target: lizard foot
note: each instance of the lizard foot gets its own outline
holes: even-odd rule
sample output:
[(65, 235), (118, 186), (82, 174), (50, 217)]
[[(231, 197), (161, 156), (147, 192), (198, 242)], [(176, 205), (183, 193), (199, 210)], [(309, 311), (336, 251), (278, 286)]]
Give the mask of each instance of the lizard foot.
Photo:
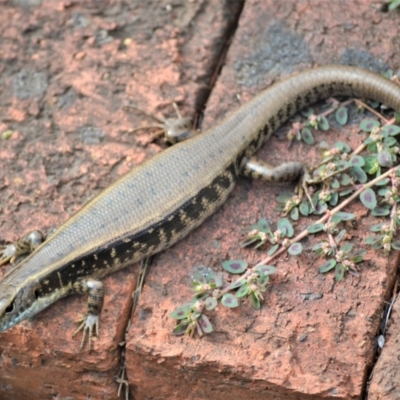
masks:
[(16, 244), (12, 244), (5, 246), (0, 246), (0, 266), (5, 264), (9, 262), (14, 265), (19, 256), (33, 252), (39, 245), (43, 242), (44, 238), (43, 234), (39, 231), (33, 231), (19, 240)]
[(78, 332), (82, 330), (83, 332), (82, 340), (80, 346), (79, 351), (82, 350), (85, 344), (86, 335), (88, 334), (89, 352), (91, 351), (92, 347), (92, 342), (93, 332), (95, 332), (96, 336), (99, 337), (99, 316), (97, 315), (89, 314), (78, 321), (78, 323), (82, 321), (81, 325), (78, 328), (72, 335), (74, 337)]

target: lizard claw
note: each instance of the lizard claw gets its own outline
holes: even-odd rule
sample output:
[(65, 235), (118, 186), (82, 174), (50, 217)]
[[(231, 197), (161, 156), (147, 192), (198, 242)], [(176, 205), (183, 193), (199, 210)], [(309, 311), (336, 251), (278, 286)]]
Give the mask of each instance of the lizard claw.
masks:
[(315, 206), (311, 197), (311, 195), (309, 191), (309, 185), (315, 183), (312, 179), (310, 174), (306, 167), (304, 167), (302, 174), (302, 175), (298, 184), (295, 191), (297, 195), (301, 198), (303, 197), (303, 194), (305, 194), (311, 206), (313, 211), (315, 211)]
[(79, 322), (83, 321), (76, 331), (72, 334), (73, 338), (78, 332), (82, 330), (83, 332), (82, 340), (80, 346), (79, 350), (80, 352), (83, 348), (85, 344), (86, 334), (88, 334), (89, 349), (89, 353), (91, 351), (92, 347), (92, 342), (93, 332), (95, 331), (96, 336), (99, 337), (99, 317), (98, 315), (88, 314), (86, 318), (84, 317), (77, 322)]
[(18, 257), (16, 245), (12, 244), (9, 245), (0, 247), (1, 254), (0, 257), (0, 266), (5, 264), (9, 261), (12, 265), (14, 263), (16, 258)]
[(0, 247), (0, 266), (9, 262), (13, 265), (18, 258), (18, 257), (28, 253), (32, 252), (43, 242), (44, 238), (43, 234), (39, 231), (33, 231), (21, 239), (15, 244), (12, 244), (5, 246)]

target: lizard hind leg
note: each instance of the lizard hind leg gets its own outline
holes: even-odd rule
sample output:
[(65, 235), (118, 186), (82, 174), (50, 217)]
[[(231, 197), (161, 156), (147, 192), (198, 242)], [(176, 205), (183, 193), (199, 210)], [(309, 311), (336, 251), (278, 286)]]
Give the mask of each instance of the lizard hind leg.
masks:
[(124, 107), (127, 108), (133, 108), (156, 122), (155, 124), (136, 128), (130, 131), (130, 133), (145, 129), (150, 129), (159, 128), (150, 138), (149, 142), (151, 142), (162, 136), (164, 136), (166, 142), (173, 144), (186, 140), (196, 135), (197, 131), (193, 127), (191, 121), (180, 114), (177, 104), (172, 103), (176, 113), (176, 117), (172, 118), (160, 118), (133, 105), (129, 104)]
[(244, 160), (241, 167), (241, 175), (255, 179), (276, 182), (288, 182), (297, 180), (307, 173), (307, 169), (303, 163), (297, 162), (287, 162), (275, 167), (271, 166), (255, 157), (251, 157)]
[(302, 162), (285, 162), (276, 167), (274, 167), (254, 157), (250, 157), (245, 159), (242, 163), (241, 169), (241, 173), (243, 176), (266, 181), (277, 182), (289, 182), (298, 180), (299, 182), (296, 188), (296, 192), (299, 196), (301, 198), (304, 192), (305, 193), (313, 209), (315, 208), (308, 189), (308, 183), (311, 179), (308, 169)]

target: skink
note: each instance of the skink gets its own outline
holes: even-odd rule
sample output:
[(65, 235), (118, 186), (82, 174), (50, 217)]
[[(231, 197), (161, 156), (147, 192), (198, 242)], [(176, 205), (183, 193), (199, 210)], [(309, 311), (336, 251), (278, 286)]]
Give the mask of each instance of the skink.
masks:
[[(65, 295), (88, 292), (88, 311), (87, 318), (81, 327), (84, 334), (89, 333), (89, 340), (98, 327), (98, 317), (102, 304), (103, 287), (97, 279), (165, 249), (177, 242), (199, 225), (222, 205), (234, 187), (240, 174), (256, 176), (261, 175), (250, 158), (275, 129), (300, 109), (319, 100), (333, 96), (349, 96), (376, 100), (400, 112), (400, 87), (386, 78), (359, 68), (339, 66), (329, 66), (306, 71), (272, 86), (223, 120), (220, 124), (193, 138), (173, 146), (129, 172), (93, 199), (63, 225), (30, 255), (6, 275), (0, 283), (0, 332), (39, 312)], [(262, 174), (264, 179), (277, 180), (293, 178), (299, 163), (289, 163)]]

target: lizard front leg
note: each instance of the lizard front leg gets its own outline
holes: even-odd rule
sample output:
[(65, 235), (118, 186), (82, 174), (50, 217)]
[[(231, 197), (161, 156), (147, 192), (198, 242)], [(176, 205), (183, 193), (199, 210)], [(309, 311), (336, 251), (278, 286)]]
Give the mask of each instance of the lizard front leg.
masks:
[(86, 334), (88, 334), (89, 346), (89, 351), (91, 351), (93, 331), (99, 338), (99, 315), (103, 304), (104, 296), (104, 288), (101, 282), (92, 278), (87, 278), (76, 281), (73, 285), (73, 292), (80, 294), (88, 293), (87, 310), (87, 315), (82, 320), (81, 324), (73, 334), (73, 338), (79, 331), (83, 331), (82, 341), (79, 350), (81, 351), (85, 343)]
[(28, 254), (34, 251), (44, 240), (44, 235), (39, 231), (34, 231), (21, 238), (16, 244), (12, 244), (5, 246), (0, 247), (0, 266), (5, 264), (9, 261), (13, 265), (17, 259), (22, 255)]

